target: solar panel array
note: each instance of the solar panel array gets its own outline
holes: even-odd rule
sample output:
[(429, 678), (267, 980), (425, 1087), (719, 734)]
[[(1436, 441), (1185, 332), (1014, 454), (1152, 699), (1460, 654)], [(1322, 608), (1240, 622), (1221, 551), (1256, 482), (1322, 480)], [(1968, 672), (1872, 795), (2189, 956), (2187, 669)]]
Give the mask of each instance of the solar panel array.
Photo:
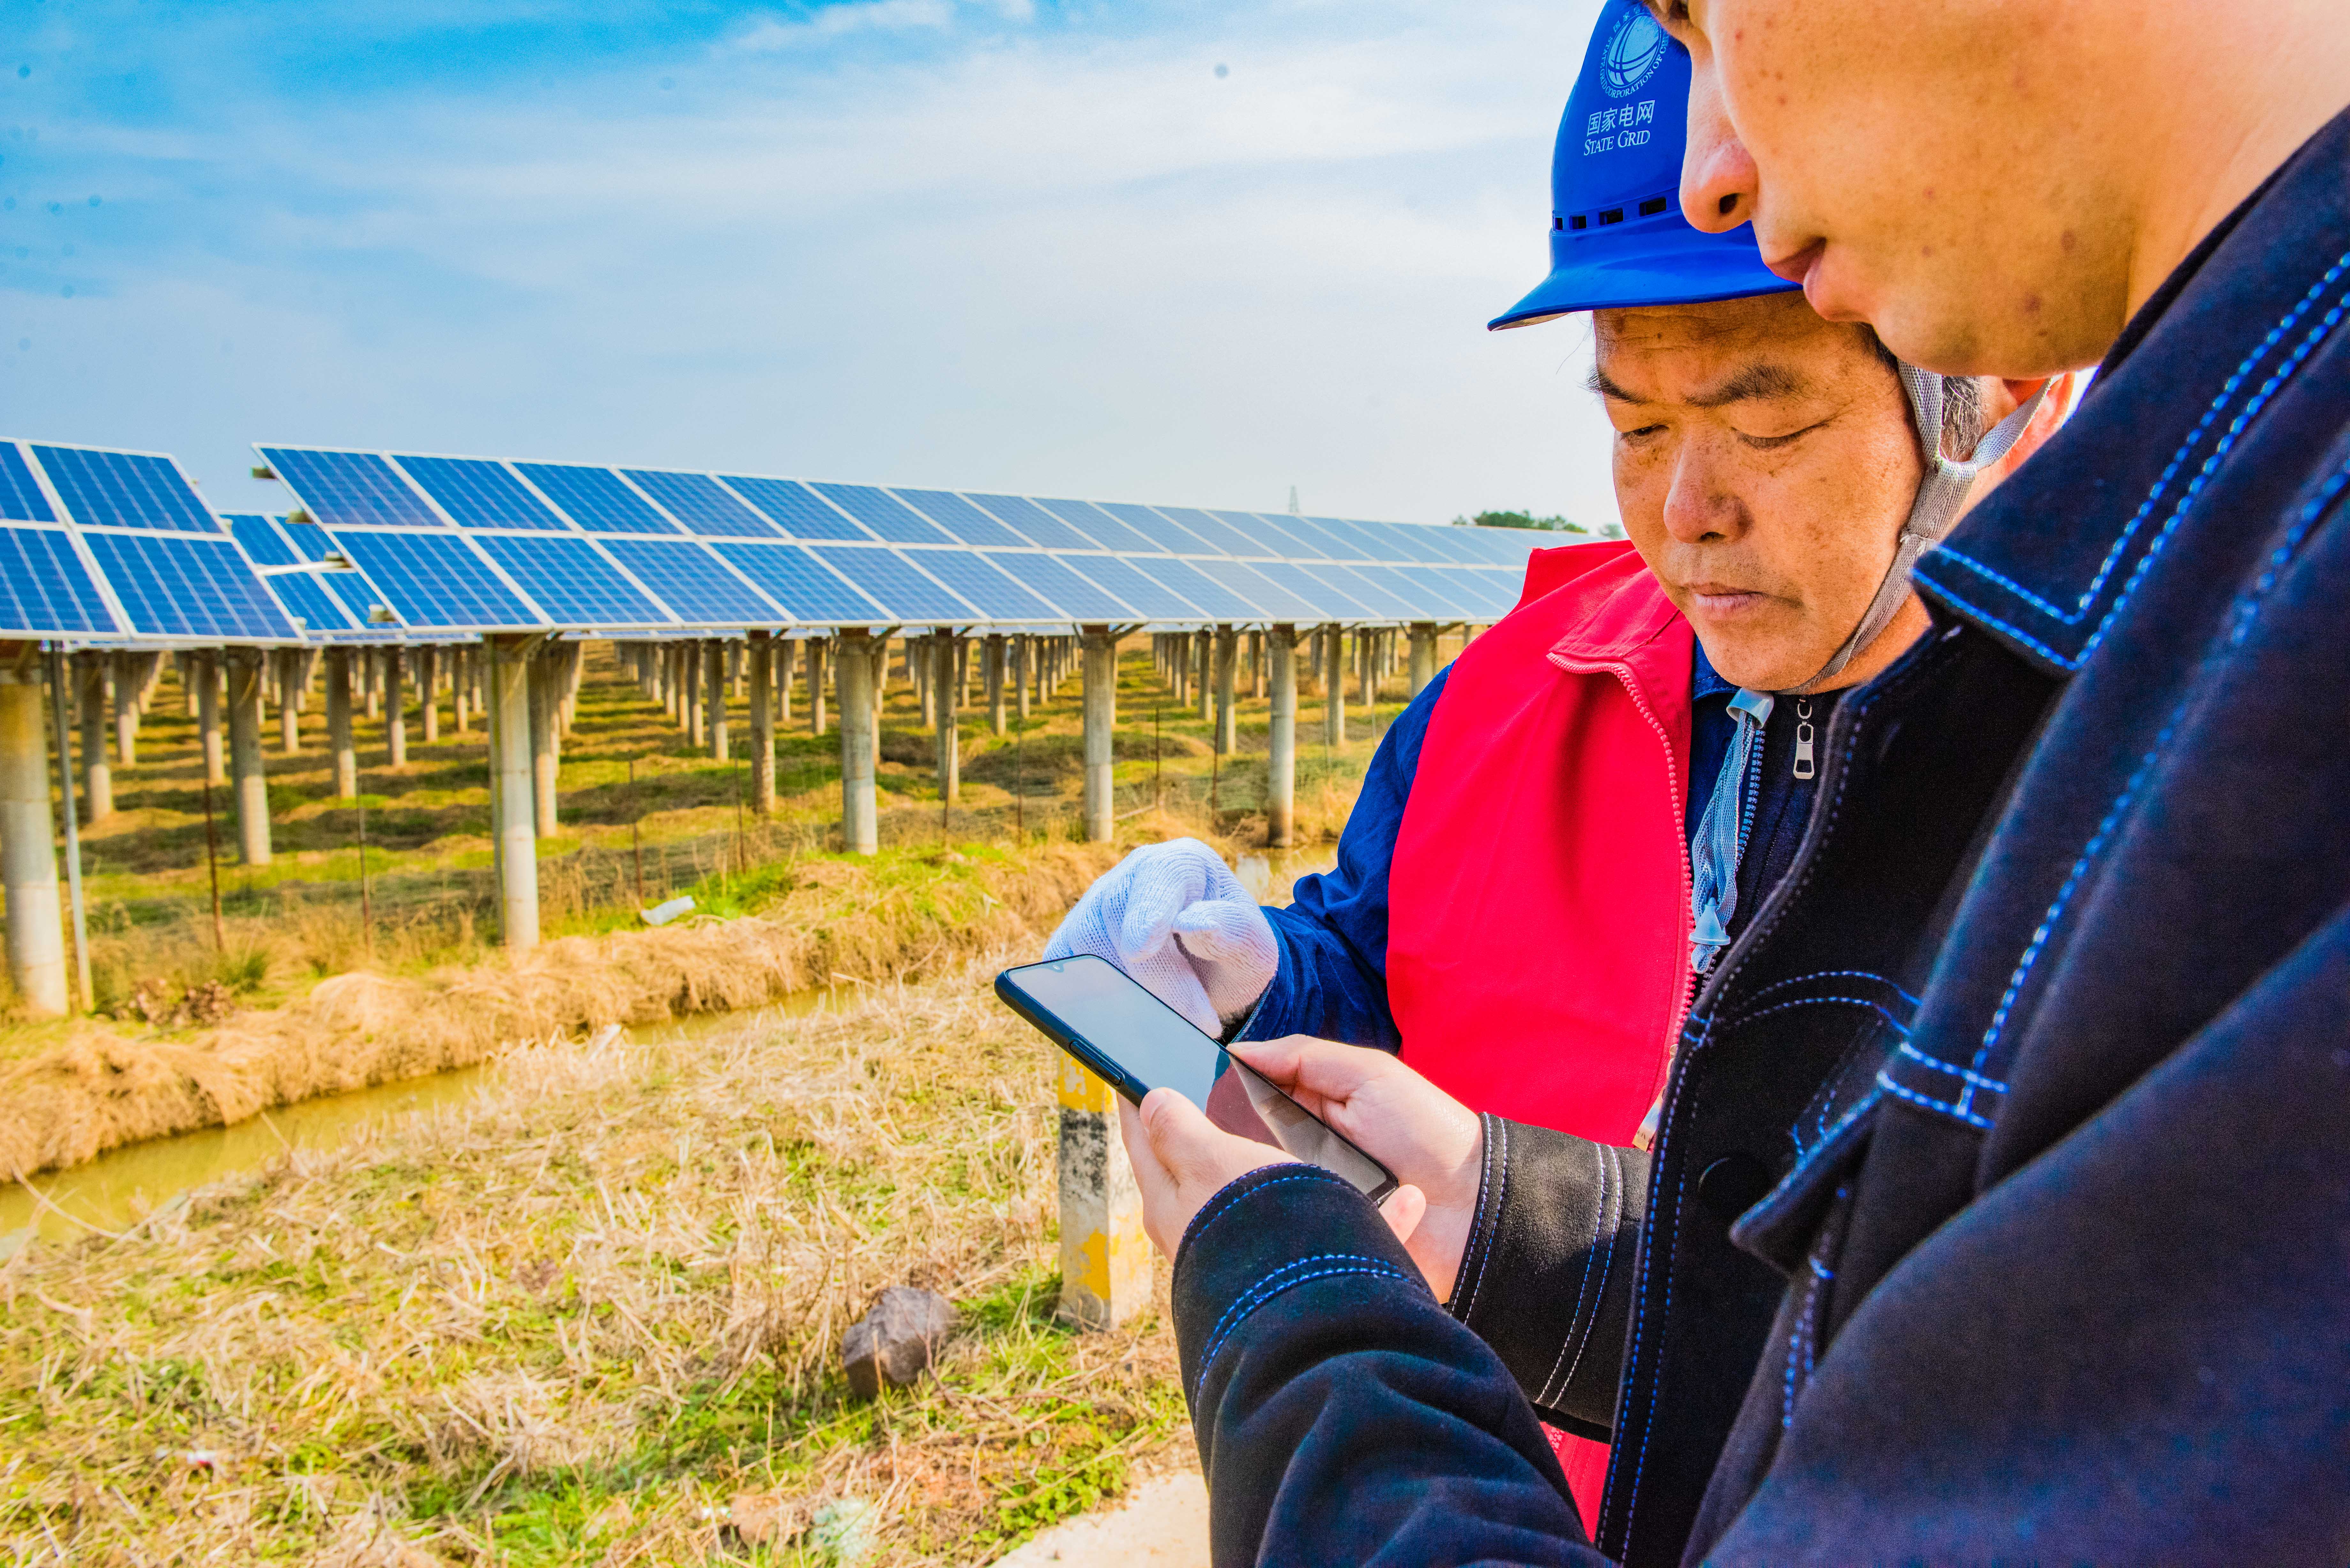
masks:
[(302, 633), (259, 575), (244, 548), (212, 513), (171, 457), (156, 454), (0, 440), (0, 638), (76, 641), (266, 644), (300, 641)]
[[(1530, 540), (1519, 532), (842, 483), (778, 477), (262, 445), (255, 449), (293, 492), (308, 523), (259, 524), (296, 553), (341, 549), (397, 624), (373, 629), (424, 636), (558, 629), (631, 634), (790, 627), (954, 626), (1044, 629), (1101, 622), (1166, 625), (1452, 622), (1497, 620), (1517, 599)], [(349, 597), (328, 589), (304, 601), (349, 620)], [(367, 611), (327, 634), (367, 628)]]

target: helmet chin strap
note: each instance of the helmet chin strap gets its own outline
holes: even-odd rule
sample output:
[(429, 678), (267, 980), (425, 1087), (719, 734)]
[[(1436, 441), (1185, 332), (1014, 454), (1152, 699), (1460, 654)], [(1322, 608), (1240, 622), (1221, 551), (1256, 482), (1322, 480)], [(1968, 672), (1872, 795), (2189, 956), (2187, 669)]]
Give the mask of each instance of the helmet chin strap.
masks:
[(1940, 450), (1945, 378), (1903, 363), (1898, 373), (1912, 410), (1927, 467), (1901, 531), (1892, 562), (1856, 628), (1818, 672), (1806, 682), (1780, 693), (1792, 696), (1810, 695), (1839, 677), (1852, 660), (1884, 632), (1908, 600), (1912, 568), (1919, 557), (1938, 544), (1952, 525), (1976, 478), (2008, 454), (2020, 440), (2045, 395), (2044, 386), (1981, 438), (1970, 458), (1962, 462), (1945, 457)]

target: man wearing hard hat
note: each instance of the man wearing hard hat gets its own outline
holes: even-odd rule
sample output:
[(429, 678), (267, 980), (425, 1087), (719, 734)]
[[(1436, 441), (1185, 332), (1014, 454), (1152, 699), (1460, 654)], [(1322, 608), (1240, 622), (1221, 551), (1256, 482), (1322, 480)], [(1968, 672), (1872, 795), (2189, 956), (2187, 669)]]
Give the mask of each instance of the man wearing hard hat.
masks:
[[(2037, 389), (1925, 375), (1898, 365), (1866, 327), (1825, 322), (1758, 259), (1751, 234), (1701, 234), (1676, 207), (1690, 62), (1641, 5), (1618, 0), (1606, 7), (1556, 142), (1548, 277), (1494, 327), (1591, 313), (1599, 394), (1615, 426), (1615, 484), (1629, 539), (1538, 552), (1519, 605), (1422, 693), (1381, 744), (1329, 874), (1301, 879), (1291, 908), (1261, 911), (1207, 846), (1186, 840), (1139, 850), (1089, 890), (1047, 951), (1107, 957), (1208, 1030), (1246, 1042), (1305, 1035), (1399, 1052), (1324, 1051), (1305, 1091), (1341, 1095), (1366, 1073), (1417, 1074), (1447, 1094), (1459, 1127), (1452, 1182), (1421, 1180), (1435, 1207), (1412, 1241), (1415, 1261), (1454, 1312), (1498, 1349), (1553, 1430), (1574, 1492), (1591, 1518), (1603, 1484), (1648, 1162), (1635, 1135), (1658, 1101), (1695, 987), (1750, 926), (1790, 863), (1815, 804), (1819, 748), (1841, 694), (1891, 664), (1928, 626), (1908, 579), (1911, 564), (1950, 524), (1982, 468), (2018, 462), (2054, 422)], [(1558, 1150), (1571, 1138), (1596, 1146), (1559, 1180)], [(1754, 1173), (1717, 1175), (1710, 1201), (1752, 1185)], [(1262, 1059), (1295, 1077), (1297, 1046)]]
[[(1816, 794), (1798, 854), (1758, 911), (1735, 910), (1679, 1037), (1629, 1258), (1615, 1208), (1581, 1199), (1605, 1146), (1555, 1137), (1541, 1159), (1493, 1156), (1489, 1117), (1476, 1196), (1459, 1198), (1460, 1122), (1402, 1063), (1324, 1087), (1327, 1117), (1409, 1181), (1376, 1211), (1350, 1185), (1229, 1135), (1164, 1089), (1127, 1123), (1149, 1229), (1175, 1256), (1172, 1311), (1210, 1489), (1217, 1562), (1459, 1563), (2341, 1563), (2350, 1552), (2350, 1063), (2343, 1016), (2350, 984), (2350, 38), (2336, 3), (1942, 0), (1655, 0), (1656, 17), (1693, 57), (1682, 209), (1700, 229), (1742, 231), (1825, 318), (1868, 323), (1903, 358), (1945, 371), (2027, 377), (2098, 360), (2097, 380), (2065, 429), (1916, 568), (1931, 624), (1896, 660), (1844, 696), (1815, 749)], [(1502, 1335), (1471, 1335), (1430, 1295), (1417, 1232), (1451, 1206), (1475, 1213), (1452, 1302), (1542, 1272), (1563, 1316), (1631, 1268), (1605, 1502), (1577, 1521)], [(1643, 26), (1611, 6), (1597, 41), (1614, 84), (1640, 74)], [(1258, 1064), (1310, 1093), (1328, 1044)], [(1646, 404), (1659, 389), (1619, 374), (1602, 312), (1600, 372)], [(1549, 1268), (1580, 1228), (1591, 1268)]]

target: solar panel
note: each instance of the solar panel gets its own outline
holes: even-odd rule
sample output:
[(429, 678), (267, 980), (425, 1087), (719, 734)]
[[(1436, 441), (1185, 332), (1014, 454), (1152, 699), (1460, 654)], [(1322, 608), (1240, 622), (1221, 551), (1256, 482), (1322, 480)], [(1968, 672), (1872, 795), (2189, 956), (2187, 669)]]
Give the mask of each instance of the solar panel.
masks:
[(568, 533), (568, 525), (500, 463), (484, 460), (402, 455), (395, 457), (396, 463), (459, 525), (482, 528), (516, 528)]
[(169, 458), (151, 454), (42, 445), (31, 448), (74, 521), (88, 526), (112, 526), (207, 534), (218, 533), (214, 518)]
[(1419, 587), (1421, 600), (1440, 604), (1457, 618), (1477, 620), (1484, 617), (1486, 609), (1482, 597), (1456, 571), (1443, 568), (1408, 566), (1391, 568), (1397, 575)]
[(1365, 559), (1359, 541), (1340, 535), (1318, 525), (1314, 519), (1286, 515), (1279, 519), (1279, 526), (1291, 535), (1317, 546), (1332, 560), (1349, 561)]
[(796, 481), (729, 475), (722, 477), (725, 484), (792, 536), (804, 539), (867, 541), (873, 536), (869, 532)]
[(1253, 555), (1269, 555), (1291, 558), (1321, 559), (1326, 556), (1326, 551), (1305, 540), (1302, 535), (1280, 526), (1283, 520), (1262, 514), (1230, 512), (1217, 512), (1210, 514), (1259, 543), (1258, 547), (1249, 553)]
[(286, 614), (266, 592), (232, 539), (218, 535), (202, 539), (159, 533), (85, 533), (82, 537), (94, 560), (114, 590), (134, 632), (144, 635), (231, 641), (294, 640), (299, 637)]
[(810, 487), (866, 525), (879, 537), (895, 543), (920, 544), (952, 544), (952, 537), (887, 492), (875, 487), (815, 482)]
[(1191, 619), (1201, 616), (1201, 609), (1155, 577), (1146, 576), (1126, 559), (1107, 556), (1054, 556), (1063, 566), (1097, 584), (1149, 620)]
[(0, 626), (9, 636), (33, 638), (115, 632), (115, 623), (67, 532), (56, 529), (0, 527)]
[(1095, 546), (1122, 552), (1165, 555), (1167, 548), (1152, 537), (1140, 534), (1095, 504), (1082, 501), (1039, 499), (1035, 504), (1095, 542)]
[(1215, 548), (1235, 556), (1258, 556), (1276, 555), (1282, 552), (1264, 543), (1261, 531), (1243, 531), (1221, 520), (1214, 514), (1195, 508), (1160, 507), (1156, 509)]
[(20, 452), (13, 442), (0, 443), (0, 518), (33, 522), (53, 522), (57, 520)]
[(975, 493), (967, 497), (1034, 543), (1047, 549), (1093, 550), (1099, 547), (1096, 542), (1024, 497)]
[(1523, 573), (1498, 567), (1474, 567), (1467, 573), (1471, 580), (1485, 584), (1484, 594), (1492, 616), (1497, 618), (1513, 608), (1523, 590)]
[(1199, 569), (1255, 605), (1266, 618), (1285, 622), (1337, 613), (1319, 606), (1314, 599), (1293, 592), (1250, 566), (1236, 562), (1205, 560), (1193, 563)]
[(1459, 618), (1446, 601), (1402, 568), (1374, 565), (1357, 565), (1341, 568), (1388, 596), (1390, 600), (1404, 607), (1403, 617), (1410, 620), (1449, 621)]
[(614, 538), (602, 543), (623, 566), (687, 623), (727, 628), (773, 626), (782, 618), (780, 610), (703, 546), (694, 542)]
[(376, 453), (267, 448), (257, 449), (271, 467), (301, 500), (306, 510), (322, 524), (332, 528), (394, 526), (443, 527), (445, 524), (385, 459)]
[(892, 618), (799, 545), (722, 543), (712, 547), (779, 604), (797, 621), (836, 625), (879, 622)]
[[(339, 607), (351, 628), (367, 628), (369, 607), (387, 602), (363, 572), (356, 569), (313, 575), (308, 577)], [(333, 545), (326, 531), (319, 526), (296, 524), (288, 519), (279, 521), (278, 529), (302, 560), (324, 560)]]
[(1378, 618), (1408, 621), (1430, 618), (1419, 613), (1413, 603), (1375, 584), (1357, 569), (1334, 564), (1317, 565), (1309, 563), (1297, 568), (1326, 587), (1326, 590), (1363, 607), (1367, 613)]
[(1052, 556), (1024, 553), (997, 555), (991, 557), (997, 566), (1045, 599), (1076, 623), (1098, 623), (1127, 620), (1145, 612), (1127, 604)]
[(1378, 538), (1347, 520), (1318, 516), (1305, 520), (1324, 534), (1339, 541), (1348, 558), (1390, 563), (1396, 559), (1395, 546), (1388, 542)]
[(909, 557), (920, 568), (941, 580), (989, 619), (998, 621), (1055, 621), (1066, 618), (1065, 614), (1004, 573), (987, 557), (962, 551), (925, 551), (910, 553)]
[(859, 587), (899, 621), (941, 624), (967, 624), (987, 618), (940, 585), (912, 568), (904, 558), (887, 549), (833, 547), (813, 547), (812, 552)]
[(588, 533), (676, 535), (680, 530), (609, 469), (580, 465), (517, 462), (514, 467), (581, 528)]
[(692, 533), (712, 536), (764, 539), (775, 536), (778, 530), (712, 477), (702, 473), (630, 469), (622, 472)]
[[(350, 630), (357, 623), (318, 580), (318, 574), (284, 573), (265, 579), (265, 586), (305, 632), (328, 633)], [(306, 561), (270, 519), (260, 514), (233, 514), (223, 517), (232, 535), (255, 564), (261, 566), (293, 566)]]
[[(1295, 600), (1311, 608), (1312, 615), (1324, 619), (1361, 618), (1371, 614), (1359, 601), (1336, 590), (1329, 582), (1309, 576), (1302, 566), (1287, 562), (1262, 561), (1250, 563), (1248, 568), (1271, 582)], [(1274, 610), (1274, 619), (1290, 620), (1294, 616)]]
[(1264, 618), (1261, 609), (1223, 583), (1204, 575), (1192, 563), (1171, 559), (1149, 558), (1134, 561), (1134, 566), (1195, 605), (1215, 621), (1253, 620)]
[(590, 540), (567, 534), (558, 537), (524, 537), (508, 535), (484, 535), (479, 542), (482, 549), (511, 576), (526, 586), (532, 597), (556, 625), (568, 627), (666, 626), (671, 618), (611, 564)]
[(1019, 547), (1027, 542), (1008, 527), (961, 496), (951, 492), (899, 488), (891, 493), (915, 507), (963, 543), (971, 545)]
[(1094, 503), (1096, 506), (1158, 546), (1171, 553), (1193, 555), (1222, 555), (1223, 550), (1186, 529), (1151, 507), (1118, 503)]
[(386, 605), (409, 627), (442, 630), (469, 629), (494, 630), (539, 629), (548, 623), (532, 606), (521, 599), (473, 550), (466, 538), (453, 535), (343, 529), (336, 531), (336, 540), (380, 593)]

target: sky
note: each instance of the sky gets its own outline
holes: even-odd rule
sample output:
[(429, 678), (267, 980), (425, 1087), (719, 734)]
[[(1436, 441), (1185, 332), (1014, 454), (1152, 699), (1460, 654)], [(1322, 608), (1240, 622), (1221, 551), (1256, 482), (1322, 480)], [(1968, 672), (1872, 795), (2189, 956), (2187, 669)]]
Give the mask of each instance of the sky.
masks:
[(561, 0), (0, 0), (0, 435), (174, 452), (222, 511), (286, 506), (284, 489), (247, 478), (253, 441), (693, 468), (1240, 508), (1318, 512), (1434, 523), (1492, 507), (1613, 522), (1606, 421), (1583, 384), (1591, 348), (1581, 320), (1494, 335), (1482, 328), (1544, 271), (1550, 150), (1596, 0), (847, 0), (774, 6)]

